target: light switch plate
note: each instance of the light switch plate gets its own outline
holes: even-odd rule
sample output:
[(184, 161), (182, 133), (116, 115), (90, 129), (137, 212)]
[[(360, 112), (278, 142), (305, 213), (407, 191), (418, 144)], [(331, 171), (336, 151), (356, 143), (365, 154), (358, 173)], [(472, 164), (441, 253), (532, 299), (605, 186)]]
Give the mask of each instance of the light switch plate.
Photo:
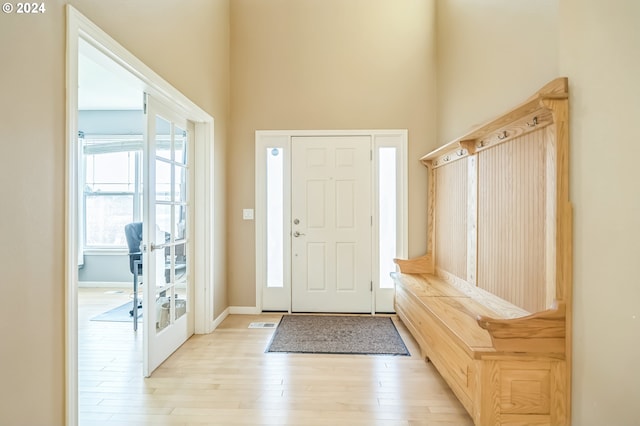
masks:
[(253, 220), (254, 218), (254, 210), (252, 209), (243, 209), (243, 220)]

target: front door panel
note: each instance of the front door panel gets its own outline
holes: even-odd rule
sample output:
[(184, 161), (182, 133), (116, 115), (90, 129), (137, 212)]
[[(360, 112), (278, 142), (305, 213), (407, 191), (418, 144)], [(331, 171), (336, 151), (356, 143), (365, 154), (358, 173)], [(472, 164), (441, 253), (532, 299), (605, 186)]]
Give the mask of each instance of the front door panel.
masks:
[(292, 137), (292, 312), (371, 312), (372, 229), (371, 208), (371, 138), (367, 136), (328, 136), (324, 137)]

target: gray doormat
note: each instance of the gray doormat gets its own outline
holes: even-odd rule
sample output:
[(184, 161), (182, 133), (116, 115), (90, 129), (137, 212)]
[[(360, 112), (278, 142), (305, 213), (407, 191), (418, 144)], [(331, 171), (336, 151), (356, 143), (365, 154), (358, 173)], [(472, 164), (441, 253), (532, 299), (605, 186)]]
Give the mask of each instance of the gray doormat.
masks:
[[(98, 315), (91, 318), (91, 321), (121, 322), (132, 322), (134, 317), (129, 314), (133, 307), (133, 302), (129, 302)], [(142, 321), (142, 308), (138, 308), (138, 322)]]
[(359, 316), (294, 315), (284, 315), (281, 320), (275, 332), (267, 352), (343, 354), (389, 355), (410, 355), (391, 318), (387, 317)]

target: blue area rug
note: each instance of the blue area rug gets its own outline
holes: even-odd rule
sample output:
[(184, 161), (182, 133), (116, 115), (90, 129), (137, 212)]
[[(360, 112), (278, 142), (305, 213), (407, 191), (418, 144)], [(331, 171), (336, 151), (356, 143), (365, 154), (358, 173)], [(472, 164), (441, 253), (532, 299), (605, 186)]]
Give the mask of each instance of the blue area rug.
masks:
[[(133, 317), (129, 313), (133, 306), (133, 302), (128, 302), (118, 307), (117, 307), (91, 318), (92, 321), (121, 322), (133, 322)], [(142, 308), (138, 308), (138, 322), (142, 321)]]

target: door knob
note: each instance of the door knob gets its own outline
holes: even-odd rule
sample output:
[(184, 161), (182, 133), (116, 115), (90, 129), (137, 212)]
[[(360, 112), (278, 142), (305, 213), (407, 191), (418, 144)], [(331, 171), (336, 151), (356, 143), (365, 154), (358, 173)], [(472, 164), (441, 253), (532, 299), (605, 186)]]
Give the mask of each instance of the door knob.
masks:
[(305, 234), (298, 232), (300, 231), (295, 231), (293, 234), (294, 237), (298, 237), (300, 236), (305, 235)]

